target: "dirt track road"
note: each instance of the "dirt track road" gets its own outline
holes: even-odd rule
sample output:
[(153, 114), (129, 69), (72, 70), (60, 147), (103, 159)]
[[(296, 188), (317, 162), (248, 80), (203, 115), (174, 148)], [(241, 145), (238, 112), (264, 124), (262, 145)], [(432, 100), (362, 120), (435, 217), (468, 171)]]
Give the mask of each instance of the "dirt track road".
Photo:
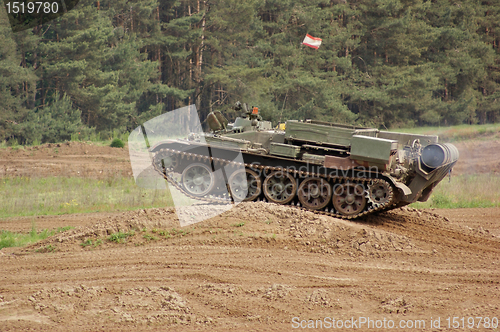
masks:
[[(236, 329), (250, 331), (291, 330), (293, 318), (308, 319), (367, 317), (374, 320), (425, 320), (429, 331), (431, 317), (441, 317), (441, 325), (447, 317), (499, 317), (500, 209), (415, 211), (409, 210), (392, 212), (358, 222), (348, 222), (280, 206), (248, 202), (220, 216), (186, 230), (184, 234), (171, 231), (177, 223), (171, 210), (156, 209), (107, 215), (103, 218), (78, 216), (84, 225), (25, 249), (5, 249), (0, 252), (0, 319), (3, 331), (27, 329), (52, 330), (184, 330), (227, 331)], [(136, 229), (136, 234), (123, 243), (110, 242), (105, 238), (119, 229), (125, 232)], [(38, 222), (53, 227), (67, 225), (63, 217), (44, 217)], [(103, 243), (95, 247), (81, 247), (86, 239), (101, 239)], [(160, 234), (160, 229), (170, 229), (170, 238)], [(19, 228), (23, 224), (18, 220), (16, 226), (6, 224), (7, 228)], [(28, 230), (32, 223), (27, 218), (24, 227)], [(245, 225), (235, 226), (244, 219)]]
[[(242, 331), (289, 331), (301, 321), (329, 318), (356, 321), (358, 327), (362, 317), (405, 325), (404, 331), (423, 330), (407, 326), (425, 323), (425, 331), (447, 331), (447, 317), (464, 317), (465, 331), (490, 330), (475, 317), (500, 318), (500, 208), (419, 211), (404, 208), (354, 222), (322, 216), (288, 207), (262, 203), (244, 203), (217, 217), (180, 230), (172, 208), (143, 210), (129, 212), (38, 217), (35, 221), (38, 228), (77, 227), (26, 248), (6, 248), (0, 251), (0, 331), (113, 331), (117, 330)], [(44, 176), (62, 172), (98, 176), (112, 161), (123, 175), (130, 171), (124, 151), (78, 145), (49, 147), (20, 153), (0, 151), (2, 174), (37, 172)], [(32, 218), (0, 219), (0, 229), (30, 231)], [(109, 241), (109, 236), (119, 231), (130, 234), (134, 233), (120, 243)], [(480, 328), (468, 329), (468, 317), (473, 317)], [(431, 319), (440, 319), (440, 329), (431, 327)], [(33, 165), (28, 161), (42, 157), (46, 162)], [(357, 330), (367, 330), (366, 323)]]

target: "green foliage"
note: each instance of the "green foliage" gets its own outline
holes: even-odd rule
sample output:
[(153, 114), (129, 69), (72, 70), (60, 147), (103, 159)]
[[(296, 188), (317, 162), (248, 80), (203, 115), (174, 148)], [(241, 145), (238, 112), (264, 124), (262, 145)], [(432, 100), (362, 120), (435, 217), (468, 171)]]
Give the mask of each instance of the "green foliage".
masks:
[[(74, 228), (69, 226), (52, 230), (44, 229), (38, 232), (35, 227), (34, 222), (31, 230), (28, 234), (22, 233), (17, 233), (9, 231), (3, 230), (0, 231), (0, 249), (7, 247), (19, 247), (34, 243), (47, 238), (51, 236), (68, 230)], [(53, 251), (53, 249), (48, 251)]]
[(433, 195), (432, 200), (432, 206), (434, 207), (449, 208), (451, 205), (452, 201), (449, 196), (445, 195), (441, 193), (437, 193)]
[(81, 114), (79, 110), (73, 108), (71, 100), (66, 94), (61, 99), (56, 92), (54, 103), (43, 108), (29, 111), (25, 121), (21, 126), (24, 139), (29, 143), (42, 142), (59, 142), (69, 140), (77, 133), (86, 130), (81, 123)]
[(119, 138), (115, 138), (115, 140), (114, 138), (110, 145), (112, 147), (119, 148), (123, 148), (124, 146), (124, 142), (120, 139)]
[(158, 238), (152, 235), (148, 234), (144, 234), (143, 237), (145, 239), (148, 241), (151, 241), (158, 240)]
[(83, 247), (89, 246), (93, 245), (93, 241), (90, 239), (86, 239), (85, 241), (80, 244)]
[(88, 247), (90, 246), (95, 248), (96, 247), (102, 244), (102, 240), (101, 239), (97, 239), (93, 240), (91, 239), (87, 239), (83, 242), (79, 244), (83, 247)]
[(9, 140), (13, 141), (18, 139), (20, 131), (20, 126), (29, 108), (33, 108), (36, 91), (36, 86), (38, 78), (32, 62), (34, 56), (33, 52), (38, 41), (38, 37), (27, 31), (21, 32), (14, 34), (11, 30), (7, 16), (3, 11), (0, 15), (0, 58), (0, 141)]
[[(468, 0), (457, 3), (441, 0), (429, 2), (392, 0), (372, 1), (364, 0), (347, 2), (318, 0), (304, 1), (221, 0), (212, 3), (183, 0), (162, 2), (155, 0), (134, 1), (110, 0), (97, 8), (93, 0), (81, 0), (77, 7), (58, 19), (29, 31), (13, 34), (4, 15), (0, 17), (0, 103), (0, 141), (16, 141), (21, 144), (62, 140), (91, 140), (98, 136), (106, 139), (118, 137), (157, 115), (190, 104), (197, 105), (202, 122), (213, 109), (227, 110), (230, 121), (238, 115), (228, 109), (238, 99), (259, 107), (263, 116), (272, 121), (309, 118), (387, 128), (407, 126), (491, 123), (500, 121), (500, 11), (496, 2), (479, 2)], [(324, 43), (316, 50), (300, 44), (306, 33), (322, 38)]]
[(127, 232), (123, 232), (119, 231), (119, 232), (111, 234), (108, 238), (108, 241), (112, 242), (121, 243), (129, 237), (135, 235), (135, 232), (133, 231)]

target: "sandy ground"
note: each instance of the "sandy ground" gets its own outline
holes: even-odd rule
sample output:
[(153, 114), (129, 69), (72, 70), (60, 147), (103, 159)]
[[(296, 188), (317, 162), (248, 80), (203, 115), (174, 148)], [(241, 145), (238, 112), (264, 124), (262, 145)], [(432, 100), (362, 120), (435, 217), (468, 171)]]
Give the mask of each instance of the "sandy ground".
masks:
[[(459, 317), (459, 331), (491, 330), (492, 317), (500, 318), (500, 208), (417, 211), (405, 208), (355, 221), (347, 221), (315, 214), (290, 207), (259, 202), (242, 204), (215, 218), (181, 229), (172, 208), (142, 210), (117, 213), (101, 213), (38, 217), (35, 221), (37, 228), (76, 227), (26, 248), (5, 248), (0, 251), (0, 331), (123, 331), (127, 330), (222, 331), (290, 331), (318, 325), (320, 319), (327, 328), (334, 318), (336, 325), (355, 322), (358, 331), (368, 330), (366, 320), (390, 326), (390, 322), (403, 331), (419, 330), (434, 331), (449, 330), (447, 318)], [(109, 165), (113, 165), (113, 171), (130, 177), (127, 150), (72, 143), (27, 150), (0, 149), (0, 175), (46, 176), (55, 174), (98, 177), (110, 174)], [(494, 141), (457, 144), (462, 155), (454, 173), (463, 173), (473, 168), (475, 172), (498, 172), (500, 143)], [(0, 219), (0, 229), (28, 232), (31, 228), (32, 218)], [(132, 235), (118, 243), (109, 241), (109, 236), (119, 231)], [(469, 317), (474, 318), (474, 329), (468, 327)]]
[(127, 176), (132, 176), (132, 170), (130, 165), (128, 149), (114, 148), (103, 146), (95, 145), (91, 143), (72, 142), (57, 144), (45, 144), (40, 146), (20, 148), (15, 150), (11, 148), (4, 149), (0, 149), (0, 177), (11, 176), (24, 176), (35, 177), (58, 176), (77, 176), (98, 178), (116, 175)]

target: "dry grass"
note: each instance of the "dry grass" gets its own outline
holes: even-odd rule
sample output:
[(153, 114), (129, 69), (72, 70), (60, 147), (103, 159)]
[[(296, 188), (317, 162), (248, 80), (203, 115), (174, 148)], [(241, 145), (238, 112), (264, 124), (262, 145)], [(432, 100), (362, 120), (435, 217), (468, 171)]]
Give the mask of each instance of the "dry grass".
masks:
[(10, 177), (0, 179), (0, 218), (19, 216), (23, 216), (78, 213), (87, 212), (130, 210), (140, 208), (172, 206), (172, 199), (168, 190), (155, 190), (139, 188), (132, 178), (110, 176), (104, 179), (79, 178), (75, 177), (52, 177), (43, 178), (33, 177)]
[(496, 174), (474, 174), (468, 175), (452, 176), (450, 182), (447, 177), (437, 186), (428, 201), (423, 203), (417, 202), (411, 206), (418, 208), (462, 208), (485, 207), (500, 207), (500, 175)]
[(462, 125), (447, 127), (425, 127), (411, 128), (391, 129), (391, 131), (403, 132), (407, 133), (427, 135), (439, 135), (439, 142), (450, 142), (474, 139), (500, 139), (500, 124), (486, 124), (484, 125)]
[[(139, 188), (131, 178), (111, 177), (104, 179), (97, 179), (66, 177), (31, 178), (25, 177), (0, 178), (0, 218), (22, 216), (81, 213), (86, 212), (122, 211), (143, 208), (173, 206), (172, 198), (168, 190), (156, 190)], [(451, 176), (451, 182), (446, 177), (436, 188), (428, 201), (423, 203), (417, 202), (411, 206), (418, 208), (455, 208), (478, 207), (500, 207), (500, 175), (489, 174)]]

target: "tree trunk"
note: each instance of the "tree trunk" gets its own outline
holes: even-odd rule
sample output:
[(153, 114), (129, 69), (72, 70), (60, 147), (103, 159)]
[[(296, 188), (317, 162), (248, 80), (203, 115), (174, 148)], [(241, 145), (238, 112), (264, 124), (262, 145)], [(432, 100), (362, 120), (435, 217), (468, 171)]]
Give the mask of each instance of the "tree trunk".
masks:
[[(204, 13), (201, 24), (202, 29), (201, 40), (200, 45), (198, 49), (197, 75), (197, 96), (196, 105), (197, 109), (200, 109), (201, 105), (201, 97), (200, 88), (202, 77), (203, 52), (205, 35), (205, 26), (206, 24), (205, 15)], [(198, 0), (198, 12), (200, 12), (200, 0)], [(204, 8), (206, 3), (204, 0), (203, 3)]]

